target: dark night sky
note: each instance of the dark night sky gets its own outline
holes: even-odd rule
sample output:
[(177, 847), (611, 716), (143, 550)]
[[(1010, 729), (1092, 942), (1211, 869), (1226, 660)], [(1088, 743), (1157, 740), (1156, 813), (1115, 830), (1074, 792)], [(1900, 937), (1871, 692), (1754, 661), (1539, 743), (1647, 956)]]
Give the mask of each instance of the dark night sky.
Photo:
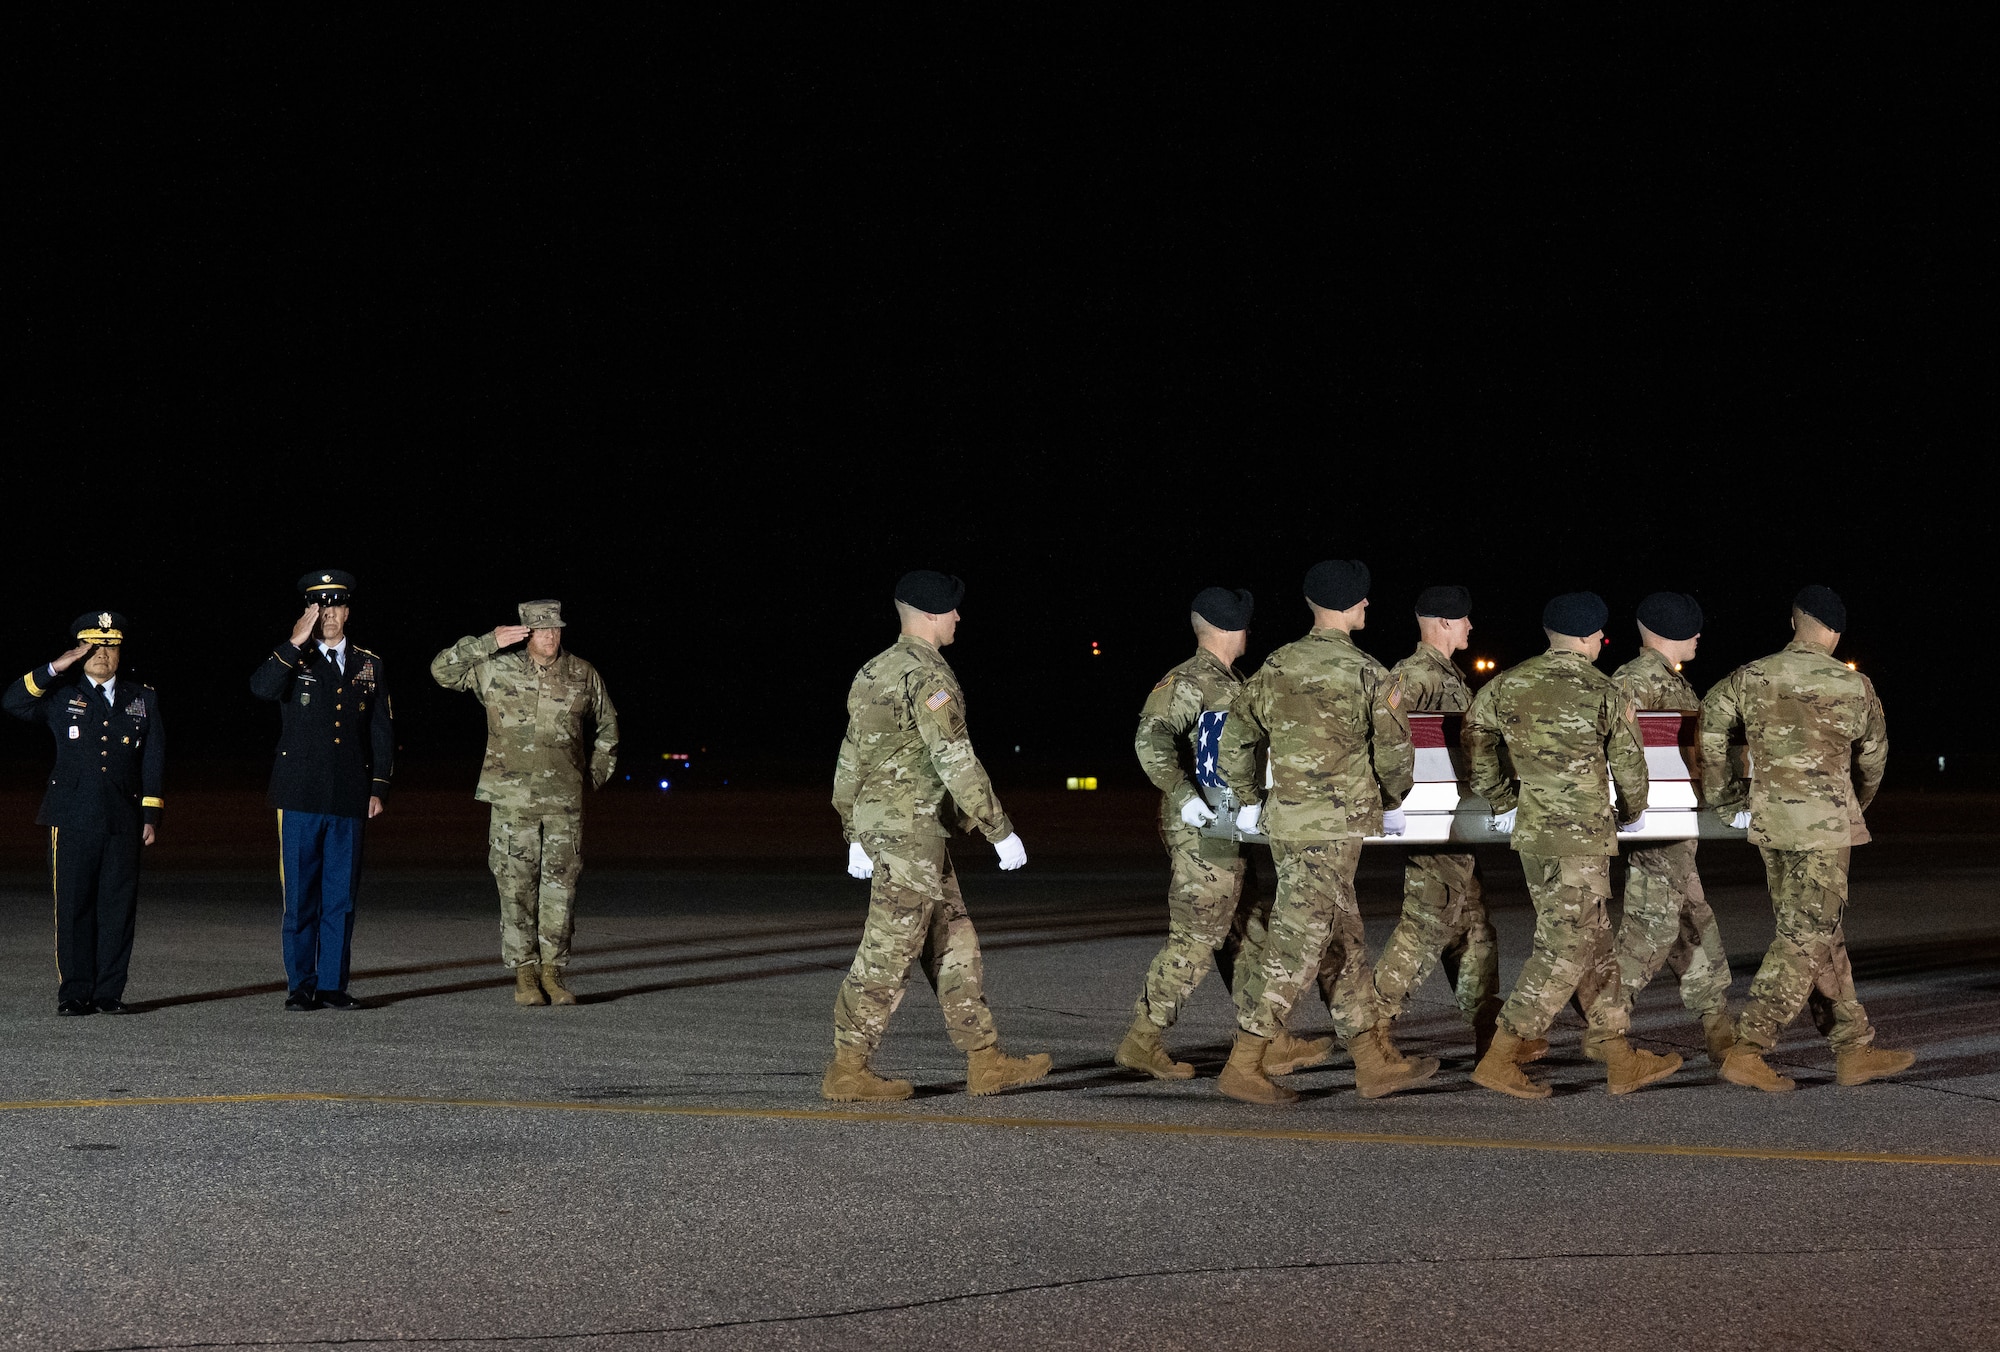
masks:
[[(276, 716), (249, 699), (246, 676), (296, 614), (295, 576), (331, 564), (361, 577), (353, 634), (392, 663), (407, 767), (471, 780), (480, 724), (471, 702), (429, 686), (428, 656), (535, 595), (559, 595), (627, 717), (632, 760), (688, 745), (830, 773), (847, 675), (892, 635), (887, 590), (905, 567), (946, 567), (970, 583), (959, 645), (975, 737), (1004, 779), (1061, 769), (1131, 779), (1130, 724), (1151, 682), (1186, 649), (1186, 599), (1211, 581), (1258, 592), (1251, 660), (1307, 627), (1298, 577), (1318, 557), (1362, 556), (1378, 579), (1366, 646), (1391, 661), (1414, 641), (1408, 603), (1433, 580), (1474, 589), (1477, 652), (1514, 662), (1536, 650), (1546, 594), (1591, 586), (1613, 605), (1611, 664), (1630, 654), (1632, 605), (1655, 587), (1696, 591), (1709, 614), (1697, 685), (1782, 642), (1786, 600), (1807, 580), (1848, 595), (1853, 656), (1883, 689), (1905, 775), (1939, 752), (1987, 752), (1993, 411), (1993, 88), (1969, 29), (1858, 29), (1821, 16), (1577, 28), (1545, 18), (1417, 29), (1087, 30), (1041, 9), (1000, 29), (847, 25), (803, 31), (301, 28), (134, 33), (50, 18), (11, 44), (31, 98), (6, 277), (11, 352), (0, 661), (19, 671), (58, 652), (70, 616), (106, 604), (133, 618), (132, 671), (161, 685), (179, 765), (266, 755)], [(46, 754), (10, 724), (0, 757)]]

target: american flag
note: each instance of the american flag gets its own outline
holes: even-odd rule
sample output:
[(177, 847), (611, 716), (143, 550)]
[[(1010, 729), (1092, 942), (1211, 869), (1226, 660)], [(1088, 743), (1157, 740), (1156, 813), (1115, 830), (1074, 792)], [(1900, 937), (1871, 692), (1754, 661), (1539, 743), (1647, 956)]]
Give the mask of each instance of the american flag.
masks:
[(1220, 775), (1218, 763), (1220, 735), (1228, 715), (1226, 711), (1206, 711), (1200, 715), (1195, 736), (1195, 766), (1197, 782), (1203, 787), (1214, 788), (1224, 787), (1224, 782)]

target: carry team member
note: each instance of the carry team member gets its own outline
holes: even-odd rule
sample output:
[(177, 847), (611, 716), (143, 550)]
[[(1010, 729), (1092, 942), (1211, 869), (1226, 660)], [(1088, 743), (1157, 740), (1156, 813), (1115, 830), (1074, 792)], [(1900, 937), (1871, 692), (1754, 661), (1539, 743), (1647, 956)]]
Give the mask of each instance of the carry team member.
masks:
[(910, 1082), (880, 1078), (868, 1064), (901, 1000), (911, 965), (920, 959), (941, 1005), (953, 1044), (967, 1055), (967, 1093), (981, 1096), (1046, 1077), (1052, 1064), (1046, 1053), (1017, 1059), (1002, 1052), (985, 994), (978, 942), (946, 844), (951, 823), (942, 815), (947, 793), (961, 828), (977, 831), (995, 847), (1003, 871), (1024, 867), (1027, 855), (968, 740), (963, 692), (940, 650), (954, 640), (963, 585), (957, 577), (917, 570), (899, 579), (894, 596), (902, 632), (894, 644), (862, 666), (847, 695), (848, 723), (837, 762), (833, 800), (847, 840), (849, 875), (871, 881), (870, 905), (861, 945), (837, 995), (834, 1011), (834, 1058), (823, 1079), (822, 1095), (835, 1101), (903, 1099), (914, 1091)]
[[(1519, 1064), (1536, 1053), (1524, 1044), (1540, 1040), (1591, 964), (1610, 962), (1612, 944), (1606, 907), (1610, 897), (1610, 858), (1618, 852), (1617, 829), (1640, 824), (1648, 801), (1648, 772), (1632, 708), (1611, 680), (1592, 665), (1603, 646), (1607, 608), (1595, 593), (1579, 592), (1552, 598), (1542, 614), (1549, 650), (1495, 677), (1476, 696), (1463, 728), (1471, 791), (1489, 802), (1520, 856), (1537, 919), (1532, 952), (1499, 1015), (1494, 1041), (1473, 1072), (1473, 1082), (1520, 1099), (1546, 1098), (1550, 1086), (1528, 1078)], [(1670, 1075), (1682, 1065), (1679, 1055), (1659, 1056), (1632, 1048), (1625, 1036), (1630, 1023), (1622, 1004), (1607, 990), (1587, 1009), (1586, 1053), (1607, 1065), (1609, 1093), (1625, 1094)], [(1499, 753), (1504, 743), (1519, 778), (1519, 790), (1509, 780)]]
[[(1413, 784), (1414, 755), (1399, 688), (1384, 667), (1356, 646), (1350, 634), (1364, 626), (1370, 573), (1359, 560), (1328, 560), (1307, 572), (1304, 590), (1315, 624), (1307, 636), (1275, 651), (1246, 683), (1221, 731), (1220, 774), (1242, 803), (1238, 829), (1268, 835), (1277, 874), (1277, 890), (1262, 951), (1235, 975), (1239, 1033), (1217, 1086), (1226, 1096), (1256, 1104), (1295, 1103), (1298, 1093), (1273, 1081), (1267, 1053), (1302, 990), (1324, 963), (1335, 973), (1326, 990), (1335, 1029), (1354, 1061), (1357, 1092), (1368, 1099), (1409, 1087), (1436, 1074), (1436, 1059), (1403, 1059), (1384, 1032), (1353, 884), (1364, 836), (1404, 830), (1400, 803)], [(1268, 745), (1269, 790), (1257, 770), (1256, 748)]]
[[(1491, 1042), (1501, 1002), (1498, 993), (1497, 937), (1487, 913), (1473, 853), (1460, 847), (1409, 844), (1405, 849), (1404, 896), (1401, 918), (1375, 964), (1374, 977), (1383, 1019), (1392, 1021), (1401, 1014), (1405, 1000), (1441, 962), (1462, 1016), (1475, 1032), (1475, 1054), (1482, 1057)], [(1462, 586), (1433, 586), (1419, 594), (1416, 610), (1420, 639), (1413, 653), (1390, 670), (1391, 679), (1400, 684), (1402, 713), (1464, 713), (1471, 705), (1472, 694), (1452, 655), (1468, 647), (1471, 628), (1469, 591)]]
[[(1884, 711), (1871, 681), (1832, 656), (1848, 624), (1844, 601), (1828, 587), (1803, 588), (1792, 603), (1793, 640), (1781, 651), (1732, 671), (1704, 700), (1701, 745), (1705, 791), (1710, 804), (1737, 814), (1764, 859), (1777, 930), (1736, 1027), (1736, 1041), (1722, 1064), (1721, 1079), (1770, 1092), (1790, 1091), (1796, 1082), (1778, 1074), (1763, 1059), (1802, 1006), (1810, 1003), (1816, 1025), (1835, 1050), (1837, 1084), (1849, 1087), (1902, 1071), (1915, 1061), (1914, 1053), (1873, 1047), (1874, 1031), (1854, 990), (1843, 929), (1851, 848), (1871, 840), (1863, 815), (1881, 784), (1888, 751)], [(1751, 778), (1747, 783), (1732, 776), (1728, 755), (1729, 732), (1740, 724), (1746, 737)]]
[(429, 670), (441, 687), (472, 692), (486, 708), (488, 743), (475, 798), (492, 806), (488, 858), (500, 893), (503, 962), (517, 974), (516, 1003), (527, 1006), (576, 1004), (560, 976), (569, 959), (576, 885), (582, 866), (581, 837), (584, 787), (601, 788), (614, 772), (619, 735), (617, 713), (594, 666), (566, 650), (560, 601), (538, 600), (519, 604), (520, 625), (502, 625), (487, 634), (465, 637), (435, 657)]
[(285, 906), (282, 934), (288, 989), (286, 1010), (356, 1009), (361, 1003), (347, 993), (353, 909), (360, 885), (364, 821), (381, 814), (395, 764), (392, 710), (383, 658), (347, 640), (354, 577), (338, 569), (305, 574), (298, 584), (306, 604), (288, 639), (280, 643), (251, 677), (252, 693), (281, 705), (281, 734), (266, 800), (277, 809)]
[(135, 931), (136, 897), (143, 848), (154, 844), (163, 809), (165, 734), (158, 693), (150, 686), (118, 675), (128, 622), (116, 612), (100, 611), (77, 617), (70, 630), (76, 645), (48, 664), (16, 679), (4, 694), (4, 708), (15, 717), (48, 726), (56, 742), (56, 760), (35, 822), (48, 828), (56, 929), (57, 1009), (60, 1016), (131, 1013), (123, 1001)]

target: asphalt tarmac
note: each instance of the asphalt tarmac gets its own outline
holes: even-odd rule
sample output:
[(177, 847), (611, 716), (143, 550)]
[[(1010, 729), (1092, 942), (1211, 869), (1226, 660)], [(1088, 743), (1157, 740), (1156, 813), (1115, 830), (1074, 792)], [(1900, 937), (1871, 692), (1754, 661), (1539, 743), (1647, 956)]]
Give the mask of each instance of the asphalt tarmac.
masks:
[[(484, 872), (381, 864), (366, 881), (351, 989), (372, 1007), (352, 1014), (284, 1012), (275, 868), (156, 867), (145, 880), (128, 1018), (57, 1018), (46, 875), (0, 874), (0, 1344), (23, 1347), (1121, 1348), (1976, 1347), (1996, 1341), (2000, 1247), (2000, 837), (1989, 804), (1940, 835), (1915, 811), (1893, 837), (1856, 853), (1848, 931), (1861, 993), (1885, 1044), (1921, 1055), (1897, 1082), (1839, 1089), (1825, 1047), (1802, 1021), (1773, 1058), (1802, 1079), (1800, 1093), (1771, 1097), (1718, 1083), (1669, 981), (1647, 991), (1636, 1024), (1641, 1044), (1688, 1056), (1678, 1076), (1629, 1098), (1608, 1099), (1566, 1013), (1547, 1063), (1557, 1096), (1524, 1104), (1470, 1086), (1470, 1038), (1435, 976), (1398, 1026), (1405, 1049), (1444, 1056), (1445, 1070), (1420, 1092), (1359, 1102), (1344, 1058), (1293, 1080), (1308, 1096), (1293, 1110), (1245, 1108), (1214, 1093), (1233, 1020), (1213, 976), (1169, 1042), (1202, 1073), (1186, 1085), (1134, 1080), (1108, 1061), (1164, 927), (1164, 867), (1123, 832), (1099, 855), (1065, 838), (1010, 876), (977, 844), (959, 853), (1005, 1046), (1055, 1055), (1049, 1081), (974, 1100), (919, 975), (877, 1063), (920, 1084), (910, 1103), (847, 1111), (818, 1099), (834, 991), (860, 930), (866, 887), (794, 857), (587, 870), (572, 974), (579, 1007), (518, 1009), (497, 958), (497, 909)], [(1743, 996), (1771, 929), (1753, 851), (1712, 842), (1701, 856)], [(1499, 849), (1482, 853), (1508, 983), (1525, 957), (1531, 920), (1517, 865)], [(1361, 878), (1371, 946), (1386, 939), (1398, 900), (1394, 854), (1370, 849)], [(1311, 1004), (1293, 1026), (1325, 1030), (1325, 1008)]]

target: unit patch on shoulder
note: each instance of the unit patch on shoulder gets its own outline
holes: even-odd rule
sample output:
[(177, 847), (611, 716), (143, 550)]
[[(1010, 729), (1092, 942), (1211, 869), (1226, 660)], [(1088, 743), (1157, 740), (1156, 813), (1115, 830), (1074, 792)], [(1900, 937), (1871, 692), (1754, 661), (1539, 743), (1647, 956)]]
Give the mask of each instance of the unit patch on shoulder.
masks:
[(1167, 677), (1158, 682), (1152, 689), (1153, 694), (1169, 688), (1173, 682), (1171, 677)]
[(1399, 675), (1393, 684), (1387, 701), (1390, 708), (1394, 709), (1400, 707), (1402, 679)]
[(926, 707), (934, 712), (942, 708), (945, 704), (949, 703), (952, 697), (949, 691), (940, 689), (926, 700)]

